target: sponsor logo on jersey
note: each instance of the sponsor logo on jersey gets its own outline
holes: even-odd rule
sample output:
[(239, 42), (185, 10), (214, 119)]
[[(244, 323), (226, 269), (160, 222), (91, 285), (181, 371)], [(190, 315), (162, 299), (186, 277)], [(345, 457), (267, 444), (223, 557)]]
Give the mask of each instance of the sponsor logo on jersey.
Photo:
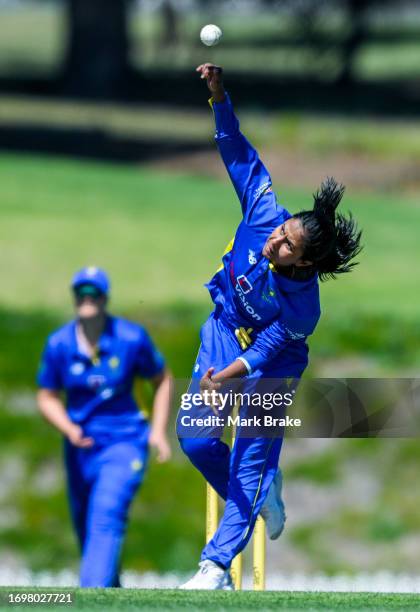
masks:
[(268, 181), (264, 183), (257, 188), (254, 193), (254, 197), (255, 201), (257, 199), (263, 194), (269, 191), (267, 190), (270, 189), (271, 189), (271, 183)]
[(284, 328), (289, 337), (294, 340), (303, 339), (307, 336), (303, 333), (291, 330), (291, 329), (285, 326)]
[(248, 261), (250, 265), (255, 265), (257, 262), (256, 255), (255, 251), (254, 251), (250, 249), (248, 251)]
[(87, 384), (93, 389), (97, 389), (102, 386), (103, 386), (106, 381), (105, 376), (101, 375), (89, 375), (87, 379)]
[[(239, 283), (239, 279), (243, 277), (238, 277), (236, 282), (235, 289), (246, 311), (253, 319), (257, 320), (261, 320), (261, 317), (255, 310), (247, 301), (244, 294), (243, 287)], [(250, 289), (246, 293), (253, 289), (248, 280), (249, 286), (250, 284)]]
[(242, 292), (242, 293), (246, 294), (252, 291), (252, 285), (245, 275), (241, 275), (237, 277), (237, 284)]
[(84, 372), (85, 368), (85, 366), (83, 363), (79, 362), (76, 362), (72, 364), (70, 368), (70, 372), (71, 374), (76, 376), (80, 375)]

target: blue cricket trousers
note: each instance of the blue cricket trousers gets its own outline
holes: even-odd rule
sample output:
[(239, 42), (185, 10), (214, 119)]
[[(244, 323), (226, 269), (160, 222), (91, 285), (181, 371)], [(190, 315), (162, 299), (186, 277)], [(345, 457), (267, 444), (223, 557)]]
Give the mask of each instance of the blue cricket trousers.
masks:
[(119, 586), (119, 560), (127, 522), (129, 507), (144, 477), (148, 454), (148, 427), (142, 435), (120, 438), (102, 436), (95, 437), (95, 445), (89, 449), (80, 449), (65, 441), (65, 461), (67, 476), (69, 501), (72, 518), (79, 542), (82, 555), (80, 571), (80, 587), (112, 587)]
[[(181, 409), (178, 416), (177, 429), (181, 447), (193, 464), (226, 502), (224, 513), (214, 537), (204, 548), (201, 559), (210, 559), (228, 568), (236, 555), (244, 549), (252, 534), (255, 523), (277, 469), (282, 443), (282, 430), (277, 437), (242, 437), (239, 427), (233, 449), (219, 439), (223, 429), (209, 428), (197, 435), (189, 437), (181, 423), (181, 419), (185, 412)], [(239, 356), (241, 352), (233, 331), (216, 313), (212, 314), (201, 329), (201, 345), (194, 369), (190, 389), (191, 393), (198, 392), (200, 378), (210, 366), (215, 366), (216, 371), (221, 370)], [(301, 366), (284, 374), (276, 371), (275, 364), (270, 364), (266, 371), (261, 373), (261, 377), (273, 378), (294, 375), (297, 379), (303, 371)], [(207, 414), (203, 406), (190, 408), (188, 415), (192, 417), (197, 416), (203, 417)]]

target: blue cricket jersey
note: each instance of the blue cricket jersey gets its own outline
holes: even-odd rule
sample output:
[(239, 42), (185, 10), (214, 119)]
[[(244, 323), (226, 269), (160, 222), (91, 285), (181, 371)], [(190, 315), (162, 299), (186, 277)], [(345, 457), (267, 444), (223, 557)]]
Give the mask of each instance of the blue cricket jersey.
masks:
[(271, 178), (256, 151), (240, 131), (239, 122), (234, 113), (228, 94), (224, 102), (216, 103), (211, 101), (216, 123), (216, 142), (241, 204), (243, 217), (232, 242), (228, 245), (222, 260), (222, 265), (207, 285), (212, 299), (217, 308), (222, 311), (222, 317), (232, 327), (252, 328), (251, 338), (253, 342), (240, 356), (250, 373), (270, 362), (287, 347), (292, 348), (293, 358), (307, 360), (306, 338), (313, 332), (320, 317), (319, 287), (317, 273), (305, 281), (290, 279), (276, 272), (271, 264), (261, 253), (267, 239), (273, 230), (292, 216), (286, 209), (279, 204), (273, 191)]
[(107, 316), (105, 328), (99, 340), (97, 353), (93, 359), (83, 352), (77, 342), (76, 321), (71, 321), (50, 335), (45, 346), (37, 378), (40, 387), (58, 391), (64, 390), (66, 394), (66, 403), (69, 416), (73, 422), (83, 425), (85, 433), (106, 432), (134, 434), (146, 423), (144, 415), (140, 412), (132, 393), (134, 376), (150, 378), (160, 373), (164, 368), (164, 360), (144, 328), (139, 325), (117, 317)]

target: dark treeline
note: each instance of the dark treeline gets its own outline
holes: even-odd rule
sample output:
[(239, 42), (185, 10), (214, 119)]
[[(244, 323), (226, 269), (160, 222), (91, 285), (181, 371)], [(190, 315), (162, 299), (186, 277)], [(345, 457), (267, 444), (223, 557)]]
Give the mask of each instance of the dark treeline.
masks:
[[(291, 104), (296, 108), (304, 108), (308, 105), (322, 108), (325, 101), (357, 112), (361, 109), (387, 113), (391, 109), (409, 113), (418, 113), (418, 92), (407, 79), (385, 79), (360, 83), (355, 72), (355, 59), (362, 45), (373, 43), (387, 47), (419, 40), (420, 20), (420, 0), (254, 0), (254, 10), (270, 14), (273, 20), (287, 19), (291, 27), (279, 29), (278, 34), (259, 32), (245, 41), (236, 38), (222, 41), (226, 50), (243, 47), (273, 50), (284, 49), (309, 54), (317, 60), (318, 71), (281, 74), (264, 71), (264, 75), (257, 75), (258, 88), (249, 87), (242, 71), (229, 70), (230, 89), (246, 96), (249, 103), (276, 104), (281, 91), (283, 105)], [(191, 75), (185, 70), (171, 71), (162, 84), (162, 73), (150, 67), (146, 70), (131, 66), (129, 22), (134, 0), (64, 0), (66, 9), (67, 47), (60, 70), (53, 78), (46, 80), (19, 77), (0, 80), (0, 90), (92, 99), (115, 99), (129, 101), (155, 101), (193, 105), (202, 99), (201, 87), (191, 85)], [(189, 17), (184, 4), (174, 0), (162, 0), (159, 5), (161, 23), (159, 44), (165, 48), (178, 45), (183, 20)], [(248, 3), (217, 0), (190, 0), (189, 11), (199, 16), (203, 23), (223, 20), (224, 10), (236, 11), (239, 20)], [(400, 16), (403, 11), (415, 14), (419, 22), (417, 30), (407, 19), (397, 27), (382, 30), (371, 26), (387, 17)]]

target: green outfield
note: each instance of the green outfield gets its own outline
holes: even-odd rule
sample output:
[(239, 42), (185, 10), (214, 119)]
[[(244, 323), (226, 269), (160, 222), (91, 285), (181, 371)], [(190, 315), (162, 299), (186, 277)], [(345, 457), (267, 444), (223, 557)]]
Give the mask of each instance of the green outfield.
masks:
[[(220, 162), (212, 156), (213, 122), (204, 85), (201, 109), (141, 103), (100, 102), (14, 94), (0, 96), (0, 276), (1, 280), (0, 317), (0, 532), (2, 569), (0, 575), (21, 584), (66, 583), (76, 580), (80, 558), (67, 507), (61, 436), (41, 419), (35, 404), (36, 374), (46, 336), (73, 316), (69, 284), (75, 269), (92, 264), (105, 268), (112, 278), (111, 312), (146, 325), (177, 379), (188, 379), (199, 344), (199, 329), (212, 307), (204, 282), (211, 278), (241, 218), (238, 201)], [(281, 113), (243, 99), (234, 100), (243, 131), (258, 148), (271, 170), (280, 202), (292, 212), (312, 207), (312, 193), (329, 173), (349, 185), (341, 211), (351, 210), (362, 228), (364, 248), (354, 273), (321, 285), (322, 317), (310, 342), (308, 377), (418, 377), (420, 358), (419, 276), (420, 244), (420, 123), (416, 117), (400, 119), (371, 115), (357, 103), (360, 90), (373, 109), (378, 83), (389, 80), (408, 102), (416, 93), (420, 44), (418, 14), (402, 11), (400, 20), (381, 9), (365, 26), (364, 38), (352, 63), (356, 95), (347, 100), (351, 114), (330, 113), (327, 107), (301, 114), (283, 100), (289, 112)], [(419, 575), (420, 525), (418, 476), (420, 457), (418, 439), (378, 438), (370, 439), (286, 440), (282, 454), (288, 522), (281, 540), (267, 543), (267, 574), (358, 577), (387, 571), (401, 585), (406, 575)], [(199, 43), (198, 32), (204, 22), (219, 18), (213, 3), (202, 3), (196, 12), (181, 2), (178, 42), (165, 42), (160, 8), (168, 3), (133, 3), (129, 16), (130, 62), (140, 75), (165, 78), (167, 67), (195, 79), (194, 66), (207, 60), (224, 65), (228, 89), (231, 73), (274, 75), (277, 85), (312, 78), (329, 87), (337, 77), (350, 27), (346, 19), (312, 19), (315, 37), (326, 31), (326, 45), (312, 44), (309, 29), (302, 44), (297, 24), (284, 13), (274, 14), (271, 9), (242, 15), (237, 7), (220, 15), (224, 43), (210, 50)], [(205, 481), (183, 455), (175, 435), (175, 409), (170, 426), (173, 460), (161, 466), (152, 458), (141, 492), (133, 502), (121, 566), (137, 577), (150, 573), (142, 585), (155, 584), (165, 574), (193, 575), (205, 538)], [(154, 589), (76, 589), (74, 610), (341, 610), (420, 610), (420, 596), (404, 594), (300, 592), (188, 592)], [(66, 1), (0, 1), (0, 78), (5, 86), (26, 77), (53, 79), (59, 74), (67, 51)], [(29, 606), (5, 606), (8, 589), (0, 587), (0, 609), (28, 610)], [(246, 550), (243, 567), (251, 568), (250, 550)], [(18, 592), (58, 591), (28, 587)], [(120, 159), (120, 163), (85, 160), (107, 158)], [(51, 150), (51, 156), (26, 151)], [(147, 4), (156, 10), (134, 9)]]
[[(146, 323), (177, 377), (188, 377), (198, 346), (198, 328), (212, 306), (203, 284), (219, 265), (220, 256), (240, 219), (239, 206), (228, 179), (205, 178), (200, 174), (165, 172), (143, 167), (61, 160), (46, 157), (2, 155), (0, 161), (2, 176), (0, 223), (2, 297), (0, 309), (0, 423), (2, 431), (2, 471), (18, 474), (5, 490), (1, 507), (16, 519), (2, 525), (1, 540), (6, 550), (18, 552), (32, 570), (75, 568), (78, 554), (70, 528), (60, 464), (60, 438), (34, 412), (34, 376), (46, 335), (72, 315), (68, 283), (74, 270), (86, 264), (98, 264), (109, 270), (113, 281), (112, 312)], [(323, 317), (311, 341), (311, 372), (327, 375), (410, 375), (420, 363), (419, 284), (414, 281), (420, 253), (418, 234), (420, 207), (415, 195), (381, 191), (366, 193), (349, 191), (342, 208), (352, 210), (363, 228), (366, 247), (359, 268), (352, 274), (322, 286)], [(288, 529), (287, 538), (312, 568), (329, 573), (359, 571), (359, 563), (346, 559), (344, 541), (380, 551), (368, 568), (417, 568), (416, 559), (396, 558), (393, 552), (399, 541), (416, 536), (420, 528), (419, 499), (411, 485), (418, 471), (419, 451), (417, 441), (348, 440), (331, 452), (328, 448), (314, 459), (296, 458), (285, 471), (286, 478), (333, 489), (356, 456), (378, 481), (378, 492), (366, 508), (347, 507)], [(165, 466), (151, 465), (151, 473), (134, 505), (124, 555), (126, 567), (137, 570), (193, 572), (204, 537), (204, 485), (201, 476), (177, 453), (173, 462)], [(311, 205), (311, 190), (282, 186), (282, 176), (274, 177), (281, 200), (292, 212)], [(188, 521), (179, 503), (180, 487), (183, 503), (188, 509)], [(151, 597), (132, 591), (127, 596)]]
[[(49, 610), (62, 610), (68, 608), (74, 610), (156, 610), (198, 610), (211, 612), (229, 610), (275, 610), (282, 609), (291, 611), (298, 610), (328, 610), (332, 612), (344, 609), (361, 611), (366, 610), (378, 611), (389, 610), (413, 610), (420, 609), (420, 596), (409, 594), (345, 593), (310, 592), (279, 592), (269, 591), (260, 593), (245, 591), (236, 593), (216, 592), (182, 592), (175, 590), (166, 590), (154, 589), (146, 590), (128, 589), (123, 591), (115, 589), (77, 589), (74, 593), (74, 605), (48, 606)], [(13, 593), (30, 593), (53, 592), (53, 589), (39, 589), (13, 589)], [(10, 589), (2, 588), (0, 594), (4, 602)], [(13, 605), (13, 610), (27, 610), (29, 606)], [(12, 609), (8, 606), (0, 609)]]
[[(42, 313), (41, 318), (64, 319), (72, 314), (67, 284), (74, 270), (86, 264), (97, 264), (109, 270), (113, 280), (112, 308), (117, 312), (150, 322), (157, 334), (168, 338), (179, 324), (189, 339), (211, 306), (204, 284), (217, 267), (225, 245), (230, 240), (240, 219), (239, 207), (233, 190), (227, 180), (104, 164), (2, 155), (1, 162), (3, 179), (0, 218), (2, 305), (5, 314), (13, 311), (24, 319)], [(416, 197), (391, 193), (368, 193), (348, 192), (342, 210), (351, 209), (363, 228), (365, 249), (360, 257), (361, 265), (352, 274), (321, 286), (323, 317), (311, 342), (313, 355), (328, 358), (347, 353), (362, 353), (388, 370), (415, 365), (419, 357), (418, 303), (420, 290), (413, 276), (413, 266), (420, 254), (417, 228), (420, 221), (420, 209)], [(281, 186), (281, 177), (277, 177), (279, 198), (292, 212), (311, 206), (311, 190), (297, 190)], [(174, 367), (179, 376), (188, 375), (190, 365), (186, 371), (178, 362)]]

